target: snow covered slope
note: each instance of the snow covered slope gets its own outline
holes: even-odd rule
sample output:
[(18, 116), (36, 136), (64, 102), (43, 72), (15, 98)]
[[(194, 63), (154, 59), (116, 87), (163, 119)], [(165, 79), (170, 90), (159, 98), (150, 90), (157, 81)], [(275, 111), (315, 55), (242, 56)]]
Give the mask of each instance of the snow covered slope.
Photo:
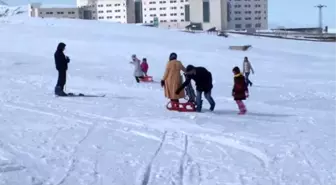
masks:
[[(45, 19), (34, 19), (11, 17), (2, 22), (0, 28), (0, 185), (186, 185), (335, 185), (335, 44), (247, 37), (233, 35), (227, 39), (209, 35), (193, 34), (129, 25), (90, 21)], [(137, 84), (132, 76), (133, 68), (129, 63), (131, 54), (135, 53), (140, 57), (147, 57), (150, 66), (148, 71), (158, 82), (162, 76), (170, 52), (176, 52), (184, 65), (192, 64), (206, 67), (212, 72), (214, 80), (213, 96), (217, 104), (215, 113), (207, 112), (208, 102), (204, 103), (204, 113), (184, 113), (170, 112), (165, 109), (166, 100), (159, 83)], [(250, 89), (250, 97), (246, 102), (249, 113), (244, 116), (237, 116), (237, 108), (231, 96), (232, 82), (232, 68), (236, 65), (241, 66), (244, 55), (249, 57), (256, 72), (250, 79), (255, 83)], [(57, 45), (61, 41), (67, 44), (66, 54), (71, 58), (66, 89), (70, 91), (97, 94), (106, 93), (106, 98), (56, 98), (53, 94), (56, 77), (53, 55)], [(228, 51), (228, 45), (252, 44), (253, 48), (248, 52)]]

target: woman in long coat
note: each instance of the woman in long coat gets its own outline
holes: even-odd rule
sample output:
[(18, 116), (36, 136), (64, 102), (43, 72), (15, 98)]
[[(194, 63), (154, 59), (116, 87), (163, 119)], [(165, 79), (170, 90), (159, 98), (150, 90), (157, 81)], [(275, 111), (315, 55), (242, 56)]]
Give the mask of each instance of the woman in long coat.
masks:
[(177, 60), (177, 54), (175, 53), (171, 53), (169, 58), (169, 62), (167, 63), (164, 75), (162, 80), (161, 81), (161, 85), (164, 86), (165, 93), (165, 97), (169, 99), (174, 102), (178, 102), (180, 98), (184, 98), (185, 96), (185, 91), (180, 91), (180, 93), (179, 94), (175, 94), (176, 90), (182, 85), (182, 77), (180, 73), (181, 71), (185, 72), (185, 68), (179, 60)]

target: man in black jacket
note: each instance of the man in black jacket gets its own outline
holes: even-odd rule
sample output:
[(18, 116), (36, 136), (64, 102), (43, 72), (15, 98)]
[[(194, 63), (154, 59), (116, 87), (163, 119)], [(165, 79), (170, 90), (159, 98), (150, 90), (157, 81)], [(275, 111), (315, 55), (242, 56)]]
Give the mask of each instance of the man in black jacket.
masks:
[(68, 68), (68, 64), (70, 61), (69, 57), (65, 56), (64, 52), (66, 45), (62, 42), (58, 44), (57, 49), (54, 55), (55, 62), (56, 68), (58, 72), (58, 78), (57, 83), (55, 89), (55, 94), (59, 96), (67, 96), (67, 95), (64, 91), (64, 87), (66, 83), (66, 72)]
[(176, 94), (177, 94), (189, 84), (190, 84), (191, 80), (191, 79), (195, 81), (197, 94), (196, 99), (196, 108), (197, 112), (201, 112), (202, 108), (202, 94), (204, 91), (204, 95), (210, 105), (210, 110), (213, 111), (215, 107), (215, 102), (212, 97), (211, 95), (211, 91), (213, 87), (212, 80), (212, 76), (211, 74), (206, 68), (202, 67), (195, 67), (191, 65), (188, 65), (186, 69), (186, 81), (176, 90)]

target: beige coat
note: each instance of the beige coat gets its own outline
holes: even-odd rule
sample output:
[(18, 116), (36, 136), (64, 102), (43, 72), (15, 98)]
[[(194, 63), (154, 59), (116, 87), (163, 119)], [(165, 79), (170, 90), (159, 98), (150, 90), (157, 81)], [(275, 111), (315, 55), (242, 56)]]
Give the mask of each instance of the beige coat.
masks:
[(182, 77), (180, 73), (182, 71), (186, 72), (185, 71), (185, 68), (180, 61), (176, 60), (172, 60), (167, 63), (164, 75), (162, 80), (164, 80), (165, 84), (164, 91), (165, 89), (165, 97), (167, 97), (169, 99), (177, 99), (184, 98), (185, 96), (185, 91), (181, 91), (177, 96), (175, 93), (175, 92), (182, 84)]

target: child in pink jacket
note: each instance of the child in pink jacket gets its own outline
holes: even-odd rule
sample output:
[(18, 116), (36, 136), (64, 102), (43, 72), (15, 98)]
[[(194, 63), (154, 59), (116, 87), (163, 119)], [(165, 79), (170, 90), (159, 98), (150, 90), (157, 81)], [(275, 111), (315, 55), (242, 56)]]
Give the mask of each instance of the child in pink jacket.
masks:
[(144, 73), (146, 77), (147, 76), (147, 72), (149, 67), (147, 61), (147, 59), (145, 58), (142, 59), (141, 68)]

